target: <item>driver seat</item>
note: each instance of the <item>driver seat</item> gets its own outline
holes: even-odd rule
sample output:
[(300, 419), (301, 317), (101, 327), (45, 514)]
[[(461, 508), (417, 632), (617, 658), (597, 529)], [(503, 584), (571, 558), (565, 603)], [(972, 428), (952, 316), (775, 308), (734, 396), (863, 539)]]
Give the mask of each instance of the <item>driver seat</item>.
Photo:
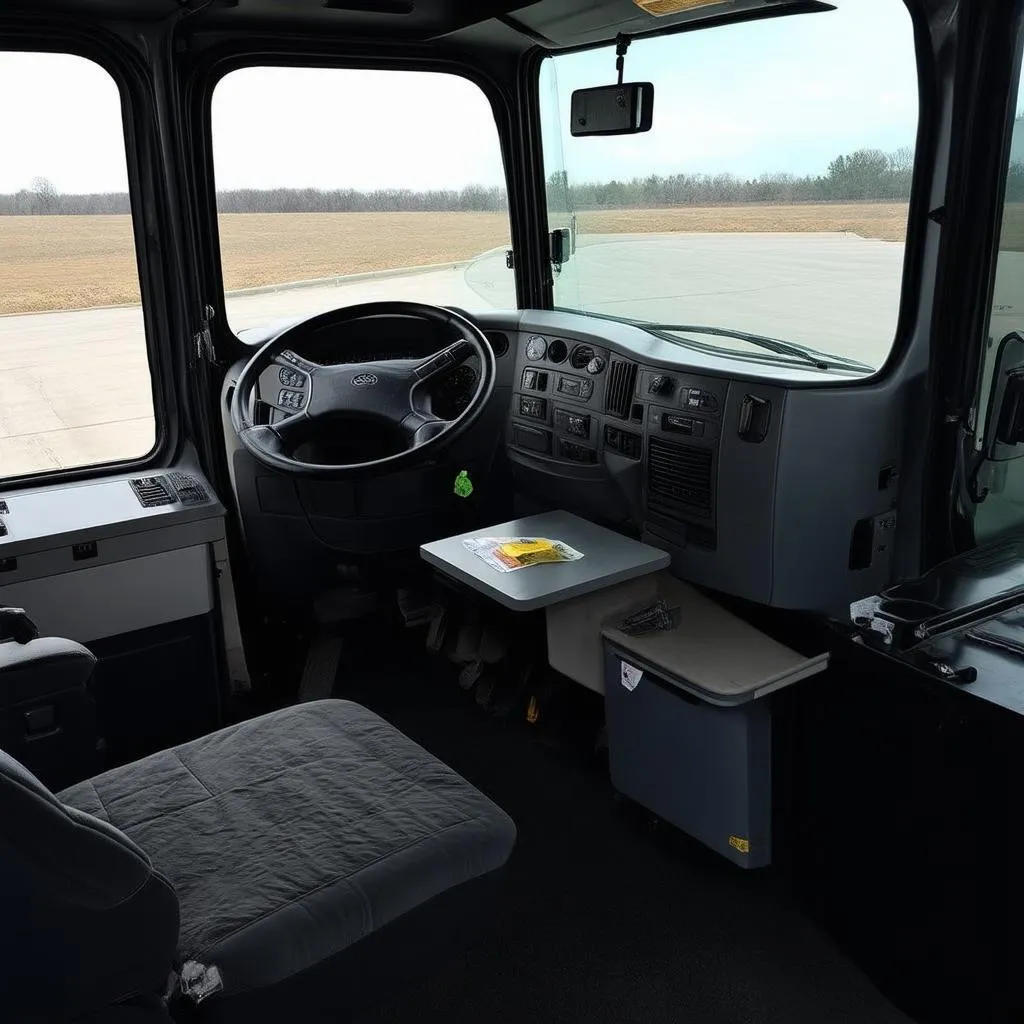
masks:
[(499, 808), (449, 768), (364, 707), (330, 699), (288, 707), (110, 771), (54, 795), (17, 762), (0, 751), (0, 890), (5, 922), (0, 961), (0, 1018), (12, 1021), (167, 1022), (166, 991), (178, 990), (169, 1007), (173, 1017), (206, 1021), (336, 1021), (391, 992), (397, 981), (435, 969), (446, 948), (464, 946), (467, 929), (487, 913), (492, 892), (515, 842), (515, 825)]

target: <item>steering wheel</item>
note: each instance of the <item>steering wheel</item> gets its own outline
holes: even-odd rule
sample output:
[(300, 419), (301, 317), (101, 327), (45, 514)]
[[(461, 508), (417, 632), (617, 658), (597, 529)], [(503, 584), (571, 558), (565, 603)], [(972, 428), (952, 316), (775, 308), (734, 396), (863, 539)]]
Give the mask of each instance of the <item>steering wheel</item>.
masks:
[[(232, 424), (243, 446), (262, 464), (280, 472), (332, 479), (362, 475), (381, 475), (422, 463), (466, 432), (481, 415), (492, 392), (496, 374), (494, 352), (481, 330), (465, 317), (449, 309), (405, 301), (359, 304), (319, 315), (288, 328), (261, 347), (241, 370), (232, 396), (230, 410)], [(291, 349), (311, 334), (371, 317), (413, 317), (437, 324), (457, 335), (457, 341), (424, 359), (394, 359), (323, 366), (301, 358)], [(406, 449), (382, 458), (347, 464), (310, 463), (295, 458), (290, 454), (298, 443), (315, 435), (317, 425), (338, 414), (377, 420), (395, 427), (406, 439)], [(476, 355), (481, 369), (474, 392), (466, 408), (452, 421), (433, 416), (426, 401), (426, 384)], [(296, 384), (283, 390), (295, 414), (271, 426), (253, 423), (249, 402), (262, 373), (273, 364), (281, 367), (280, 381), (292, 378)]]

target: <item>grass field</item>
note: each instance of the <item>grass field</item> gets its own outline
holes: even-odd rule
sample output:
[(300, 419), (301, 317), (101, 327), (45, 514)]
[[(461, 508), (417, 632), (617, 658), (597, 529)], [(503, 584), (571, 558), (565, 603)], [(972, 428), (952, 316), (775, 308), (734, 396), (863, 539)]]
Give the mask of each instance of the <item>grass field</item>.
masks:
[[(507, 217), (503, 214), (471, 213), (370, 213), (362, 214), (229, 214), (220, 218), (225, 286), (227, 290), (407, 266), (462, 261), (509, 242)], [(0, 314), (133, 303), (138, 301), (137, 271), (128, 216), (56, 216), (52, 217), (0, 217)], [(768, 205), (582, 212), (577, 218), (581, 235), (632, 232), (850, 232), (866, 237), (900, 242), (904, 236), (907, 205), (895, 203)], [(1024, 215), (1014, 219), (1024, 225)]]

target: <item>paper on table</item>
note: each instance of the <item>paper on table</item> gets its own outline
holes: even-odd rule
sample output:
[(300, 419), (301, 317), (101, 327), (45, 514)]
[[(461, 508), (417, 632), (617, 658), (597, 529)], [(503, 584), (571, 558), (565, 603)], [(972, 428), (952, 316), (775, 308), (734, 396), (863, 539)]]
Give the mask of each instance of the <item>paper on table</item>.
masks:
[(509, 537), (478, 537), (464, 539), (463, 544), (499, 572), (507, 572), (533, 565), (574, 561), (584, 558), (582, 553), (561, 541), (544, 538)]

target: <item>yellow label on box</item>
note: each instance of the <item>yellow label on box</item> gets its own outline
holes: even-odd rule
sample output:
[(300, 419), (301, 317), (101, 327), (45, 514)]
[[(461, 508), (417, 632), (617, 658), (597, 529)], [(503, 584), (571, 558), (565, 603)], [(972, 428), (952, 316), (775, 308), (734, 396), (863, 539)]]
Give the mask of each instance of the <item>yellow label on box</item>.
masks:
[(733, 835), (729, 837), (729, 845), (741, 853), (745, 854), (749, 854), (750, 850), (750, 843), (748, 839)]

